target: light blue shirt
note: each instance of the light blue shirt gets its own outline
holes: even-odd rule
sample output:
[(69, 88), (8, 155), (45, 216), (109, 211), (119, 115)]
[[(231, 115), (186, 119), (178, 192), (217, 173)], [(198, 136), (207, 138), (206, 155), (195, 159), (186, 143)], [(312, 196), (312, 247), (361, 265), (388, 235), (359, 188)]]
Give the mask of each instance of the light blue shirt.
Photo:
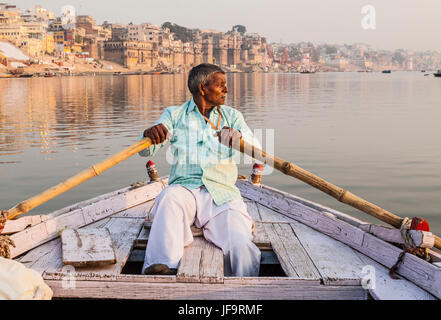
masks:
[[(169, 180), (169, 184), (179, 184), (189, 189), (193, 189), (204, 185), (212, 197), (216, 205), (220, 205), (224, 203), (241, 197), (239, 190), (235, 185), (238, 173), (237, 166), (234, 159), (238, 151), (221, 144), (215, 135), (216, 131), (212, 127), (202, 116), (192, 98), (180, 106), (167, 107), (155, 124), (156, 125), (162, 123), (167, 129), (170, 135), (170, 149), (166, 159), (172, 164)], [(241, 113), (236, 109), (221, 105), (220, 110), (222, 116), (219, 130), (226, 126), (240, 131), (244, 140), (260, 147), (260, 143), (254, 138)], [(140, 152), (140, 156), (153, 156), (166, 142), (149, 147)], [(210, 121), (217, 126), (219, 119), (219, 113), (217, 108), (213, 108), (209, 116)], [(143, 138), (142, 133), (139, 140)]]

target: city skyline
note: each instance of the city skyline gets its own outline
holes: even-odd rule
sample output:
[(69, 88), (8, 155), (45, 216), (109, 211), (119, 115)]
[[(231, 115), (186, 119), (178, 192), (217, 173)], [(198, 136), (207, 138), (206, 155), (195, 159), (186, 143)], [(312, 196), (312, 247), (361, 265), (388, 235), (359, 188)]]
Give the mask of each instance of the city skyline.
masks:
[[(277, 0), (270, 3), (263, 1), (243, 1), (236, 3), (230, 0), (226, 0), (221, 4), (207, 6), (204, 2), (197, 0), (188, 3), (181, 1), (168, 1), (166, 5), (157, 3), (139, 3), (132, 0), (125, 1), (123, 7), (116, 1), (105, 2), (100, 0), (89, 2), (78, 0), (72, 0), (66, 3), (53, 0), (20, 0), (9, 3), (16, 5), (22, 10), (33, 9), (35, 5), (40, 5), (59, 15), (64, 5), (73, 5), (79, 15), (92, 15), (100, 24), (104, 21), (126, 23), (132, 22), (136, 24), (146, 22), (150, 22), (158, 26), (167, 21), (191, 28), (211, 29), (226, 32), (235, 24), (245, 25), (248, 32), (256, 32), (267, 38), (268, 42), (294, 43), (304, 41), (309, 41), (315, 44), (329, 43), (338, 44), (366, 43), (378, 49), (391, 50), (402, 49), (418, 51), (434, 50), (441, 51), (441, 44), (435, 41), (436, 31), (439, 30), (438, 19), (441, 12), (441, 4), (428, 0), (424, 0), (417, 3), (409, 0), (383, 2), (379, 1), (343, 0), (336, 1), (331, 5), (325, 2), (296, 0), (288, 1)], [(365, 30), (362, 26), (362, 19), (367, 15), (362, 13), (362, 8), (368, 4), (375, 9), (376, 22), (374, 30)], [(193, 18), (197, 12), (197, 19)]]

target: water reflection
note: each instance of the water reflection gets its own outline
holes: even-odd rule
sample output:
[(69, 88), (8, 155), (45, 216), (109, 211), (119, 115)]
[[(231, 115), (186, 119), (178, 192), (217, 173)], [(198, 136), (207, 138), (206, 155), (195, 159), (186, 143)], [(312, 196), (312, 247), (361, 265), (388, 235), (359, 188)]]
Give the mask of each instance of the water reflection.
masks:
[[(146, 120), (155, 121), (165, 106), (178, 105), (191, 98), (187, 88), (187, 75), (166, 75), (156, 76), (137, 76), (70, 77), (47, 79), (40, 78), (30, 79), (3, 79), (0, 88), (0, 156), (19, 153), (30, 147), (39, 147), (42, 153), (56, 152), (59, 147), (76, 146), (87, 144), (97, 132), (102, 131), (104, 136), (112, 135), (116, 132), (124, 133), (134, 123)], [(230, 91), (228, 103), (237, 107), (244, 112), (252, 111), (258, 123), (262, 119), (259, 110), (277, 97), (280, 91), (288, 91), (293, 88), (288, 75), (280, 77), (268, 74), (228, 74), (228, 83)], [(308, 82), (294, 81), (296, 91), (300, 94), (308, 88)], [(274, 104), (276, 111), (278, 106)]]
[[(441, 131), (438, 121), (441, 115), (439, 104), (441, 98), (440, 81), (435, 78), (424, 77), (419, 73), (397, 73), (389, 75), (357, 73), (302, 74), (227, 74), (229, 93), (226, 104), (241, 110), (251, 128), (275, 130), (275, 153), (326, 179), (392, 211), (407, 216), (421, 215), (427, 218), (439, 217), (438, 227), (441, 231), (441, 216), (437, 210), (441, 205), (441, 149), (438, 144)], [(181, 104), (191, 98), (187, 88), (187, 75), (111, 76), (16, 79), (0, 79), (0, 202), (3, 208), (7, 208), (28, 197), (32, 196), (133, 143), (142, 130), (154, 123), (166, 106)], [(144, 160), (134, 157), (110, 173), (43, 207), (47, 212), (139, 180), (140, 171), (144, 174)], [(264, 180), (268, 184), (347, 212), (352, 212), (296, 180), (288, 180), (276, 172)], [(159, 154), (156, 162), (163, 175), (169, 173), (164, 154)], [(416, 194), (420, 200), (409, 200), (411, 194)]]

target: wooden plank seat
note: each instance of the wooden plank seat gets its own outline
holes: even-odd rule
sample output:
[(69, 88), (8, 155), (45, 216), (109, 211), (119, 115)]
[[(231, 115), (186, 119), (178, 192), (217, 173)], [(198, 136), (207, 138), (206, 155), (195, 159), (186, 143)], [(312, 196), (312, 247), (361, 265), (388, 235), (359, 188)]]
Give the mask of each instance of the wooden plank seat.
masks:
[[(145, 218), (144, 214), (152, 204), (148, 202), (126, 210), (124, 210), (110, 217), (99, 220), (82, 228), (108, 228), (114, 246), (116, 258), (116, 263), (105, 266), (76, 268), (74, 272), (84, 274), (92, 274), (111, 275), (120, 274), (124, 266), (127, 261), (134, 244), (142, 228)], [(35, 270), (45, 275), (52, 274), (59, 274), (63, 273), (64, 267), (62, 260), (61, 239), (56, 238), (31, 250), (23, 255), (18, 260), (26, 266)]]
[[(192, 283), (196, 282), (203, 283), (223, 283), (224, 271), (222, 250), (206, 240), (203, 236), (203, 230), (192, 225), (191, 228), (194, 239), (190, 245), (184, 248), (184, 253), (179, 264), (177, 272), (176, 281), (179, 282)], [(147, 243), (152, 221), (145, 221), (143, 229), (137, 239), (135, 244), (136, 248), (145, 248)]]
[[(138, 274), (139, 264), (143, 262), (150, 229), (143, 226), (156, 196), (164, 187), (154, 184), (132, 190), (122, 190), (66, 208), (51, 214), (48, 220), (13, 235), (16, 240), (22, 239), (20, 246), (14, 253), (16, 260), (41, 273), (54, 292), (54, 297), (91, 298), (145, 299), (365, 299), (368, 291), (374, 299), (434, 299), (439, 296), (439, 268), (407, 254), (398, 272), (403, 277), (398, 280), (390, 279), (388, 272), (401, 250), (362, 229), (366, 222), (352, 218), (340, 212), (263, 185), (258, 187), (246, 182), (238, 181), (238, 185), (251, 217), (255, 222), (255, 232), (253, 241), (261, 251), (261, 277), (225, 277), (223, 273), (223, 256), (221, 250), (204, 239), (201, 230), (194, 230), (194, 242), (186, 247), (176, 276), (149, 276)], [(116, 264), (103, 267), (75, 268), (75, 274), (67, 274), (62, 262), (61, 241), (57, 234), (66, 226), (73, 228), (108, 228), (116, 251)], [(371, 270), (377, 287), (365, 288), (362, 284), (366, 275), (366, 267)], [(75, 277), (75, 289), (65, 287), (66, 278)], [(279, 265), (286, 275), (280, 276), (280, 268), (263, 266), (268, 262)], [(129, 265), (123, 270), (127, 261), (137, 261), (138, 265)], [(267, 255), (271, 255), (271, 261), (264, 262)], [(405, 278), (413, 279), (413, 283)]]
[(222, 250), (200, 236), (196, 236), (190, 245), (184, 248), (184, 254), (180, 262), (177, 273), (177, 282), (188, 282), (211, 283), (223, 283), (224, 273), (223, 255)]

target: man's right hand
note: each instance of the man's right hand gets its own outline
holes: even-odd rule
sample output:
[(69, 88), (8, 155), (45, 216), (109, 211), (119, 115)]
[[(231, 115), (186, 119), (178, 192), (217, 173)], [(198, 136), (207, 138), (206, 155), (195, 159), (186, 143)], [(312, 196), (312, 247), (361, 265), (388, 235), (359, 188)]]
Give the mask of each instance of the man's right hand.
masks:
[(153, 144), (158, 144), (163, 142), (167, 139), (168, 132), (167, 128), (162, 124), (159, 124), (145, 130), (143, 135), (145, 136), (143, 137), (149, 137), (152, 141)]

